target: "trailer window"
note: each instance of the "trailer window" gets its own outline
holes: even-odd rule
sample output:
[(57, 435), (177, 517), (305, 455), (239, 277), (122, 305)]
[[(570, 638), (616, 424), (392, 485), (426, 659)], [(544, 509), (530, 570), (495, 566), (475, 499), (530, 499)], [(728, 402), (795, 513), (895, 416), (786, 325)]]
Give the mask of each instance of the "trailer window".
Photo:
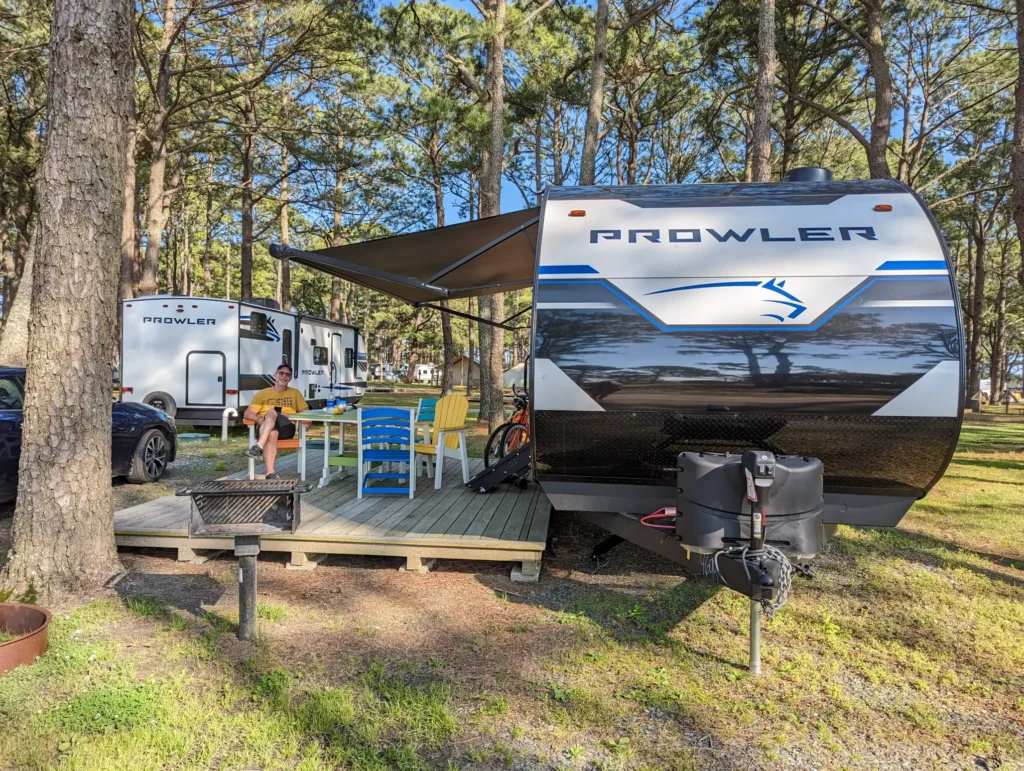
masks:
[(266, 336), (267, 330), (267, 314), (254, 311), (250, 313), (250, 330), (251, 334), (259, 336)]
[(292, 367), (292, 331), (288, 329), (284, 329), (282, 332), (282, 362)]
[(354, 365), (354, 352), (352, 348), (346, 348), (344, 357), (345, 361), (345, 369), (351, 369)]
[(319, 346), (314, 346), (313, 353), (313, 361), (314, 365), (326, 365), (328, 362), (328, 351), (327, 347)]

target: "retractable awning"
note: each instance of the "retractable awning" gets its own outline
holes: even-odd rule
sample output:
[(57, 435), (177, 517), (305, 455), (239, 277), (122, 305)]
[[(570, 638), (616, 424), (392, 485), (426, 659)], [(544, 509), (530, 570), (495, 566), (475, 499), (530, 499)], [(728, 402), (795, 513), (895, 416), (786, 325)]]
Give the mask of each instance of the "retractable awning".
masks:
[(413, 304), (419, 304), (491, 294), (533, 286), (535, 254), (540, 208), (532, 208), (497, 216), (423, 231), (309, 252), (275, 244), (270, 247), (271, 255), (280, 259), (287, 258), (301, 264), (385, 293)]

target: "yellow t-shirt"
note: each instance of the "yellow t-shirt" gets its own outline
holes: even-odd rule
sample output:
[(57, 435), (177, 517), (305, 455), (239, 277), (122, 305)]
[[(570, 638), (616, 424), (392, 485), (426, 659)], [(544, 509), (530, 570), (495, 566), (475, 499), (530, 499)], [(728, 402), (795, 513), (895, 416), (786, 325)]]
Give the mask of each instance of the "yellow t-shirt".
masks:
[(250, 406), (257, 411), (260, 418), (277, 406), (281, 406), (281, 413), (286, 414), (294, 414), (307, 411), (309, 408), (300, 391), (294, 388), (290, 387), (279, 393), (272, 386), (261, 390), (253, 397)]

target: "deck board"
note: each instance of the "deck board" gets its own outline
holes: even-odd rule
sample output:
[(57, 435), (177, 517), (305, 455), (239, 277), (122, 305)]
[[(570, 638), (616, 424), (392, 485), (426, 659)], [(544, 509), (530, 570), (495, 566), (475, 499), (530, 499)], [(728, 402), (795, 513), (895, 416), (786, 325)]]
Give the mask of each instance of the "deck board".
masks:
[[(435, 491), (432, 478), (418, 477), (415, 498), (391, 495), (368, 495), (357, 499), (356, 473), (351, 469), (325, 486), (302, 496), (300, 522), (297, 533), (262, 537), (261, 549), (267, 551), (407, 556), (411, 560), (431, 557), (519, 561), (540, 560), (547, 534), (548, 501), (536, 484), (523, 491), (512, 485), (501, 485), (489, 494), (480, 495), (464, 487), (458, 462), (448, 460), (441, 489)], [(191, 539), (188, 534), (191, 505), (189, 498), (171, 495), (116, 512), (114, 533), (119, 545), (193, 549), (228, 547), (230, 539)], [(279, 458), (275, 468), (282, 476), (298, 477), (297, 452)], [(307, 453), (307, 481), (317, 483), (323, 463), (320, 451)], [(470, 474), (474, 474), (483, 466), (479, 458), (470, 461)], [(245, 479), (248, 471), (240, 471), (227, 478)], [(257, 465), (257, 474), (263, 474), (263, 465)]]

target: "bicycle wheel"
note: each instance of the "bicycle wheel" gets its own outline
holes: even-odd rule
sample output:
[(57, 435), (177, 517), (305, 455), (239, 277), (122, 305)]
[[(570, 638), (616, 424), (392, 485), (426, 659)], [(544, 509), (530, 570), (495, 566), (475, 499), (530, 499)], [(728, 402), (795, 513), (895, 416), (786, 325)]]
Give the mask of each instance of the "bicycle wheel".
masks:
[(509, 423), (505, 423), (498, 426), (491, 434), (487, 442), (484, 455), (485, 467), (489, 467), (495, 462), (503, 457), (502, 446), (503, 448), (502, 439), (505, 430), (513, 424)]
[(501, 447), (502, 457), (520, 448), (529, 442), (529, 434), (527, 426), (521, 423), (514, 423), (506, 428), (502, 436)]

